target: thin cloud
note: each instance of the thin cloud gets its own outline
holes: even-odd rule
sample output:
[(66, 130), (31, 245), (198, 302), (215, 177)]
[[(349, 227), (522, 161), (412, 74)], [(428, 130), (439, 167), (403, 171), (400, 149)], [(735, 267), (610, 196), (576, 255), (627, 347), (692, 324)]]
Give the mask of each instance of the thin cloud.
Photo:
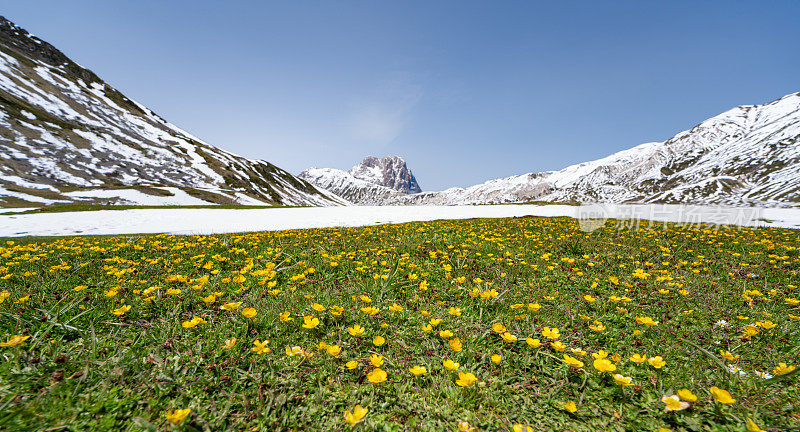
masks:
[(353, 139), (360, 143), (374, 147), (385, 147), (399, 137), (410, 121), (411, 113), (421, 100), (423, 95), (421, 86), (411, 83), (401, 76), (387, 82), (371, 95), (352, 104), (352, 108), (347, 123), (347, 130)]

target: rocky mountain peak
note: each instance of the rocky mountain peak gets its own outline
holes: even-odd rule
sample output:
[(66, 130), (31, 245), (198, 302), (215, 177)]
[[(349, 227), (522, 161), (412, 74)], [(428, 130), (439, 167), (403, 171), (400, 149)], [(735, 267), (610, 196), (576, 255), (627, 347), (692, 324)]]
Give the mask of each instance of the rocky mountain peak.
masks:
[(365, 157), (362, 162), (356, 165), (347, 172), (354, 177), (375, 184), (387, 187), (400, 192), (408, 194), (419, 193), (421, 189), (416, 179), (403, 158), (396, 156), (387, 156), (380, 159), (371, 155)]
[(0, 15), (0, 42), (3, 46), (16, 51), (31, 59), (36, 60), (54, 67), (62, 67), (71, 74), (82, 79), (87, 83), (97, 82), (101, 82), (101, 79), (91, 71), (82, 67), (70, 59), (59, 50), (49, 43), (38, 38), (15, 24), (4, 17)]

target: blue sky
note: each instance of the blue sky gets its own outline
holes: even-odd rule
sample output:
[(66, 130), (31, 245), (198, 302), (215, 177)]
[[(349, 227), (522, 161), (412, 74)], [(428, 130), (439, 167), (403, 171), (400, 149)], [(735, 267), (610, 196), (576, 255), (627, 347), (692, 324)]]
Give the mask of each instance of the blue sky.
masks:
[(800, 90), (800, 1), (741, 2), (609, 2), (327, 1), (246, 2), (242, 1), (40, 1), (3, 2), (1, 14), (54, 45), (130, 97), (207, 142), (248, 157), (265, 159), (295, 173), (309, 166), (348, 168), (368, 154), (404, 156), (425, 191), (470, 185), (494, 178), (534, 171), (554, 170), (650, 141), (661, 141), (735, 105), (763, 103)]

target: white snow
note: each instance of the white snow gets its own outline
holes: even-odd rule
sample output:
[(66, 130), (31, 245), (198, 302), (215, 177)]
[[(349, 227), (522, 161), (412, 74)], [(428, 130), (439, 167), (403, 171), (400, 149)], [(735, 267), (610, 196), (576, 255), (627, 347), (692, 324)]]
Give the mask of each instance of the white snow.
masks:
[[(236, 201), (243, 205), (268, 205), (268, 203), (259, 200), (249, 196), (241, 192), (235, 192)], [(220, 191), (216, 193), (221, 193)]]
[(24, 179), (20, 177), (11, 175), (0, 175), (0, 180), (6, 181), (17, 185), (22, 187), (34, 189), (45, 189), (50, 190), (56, 192), (60, 192), (58, 189), (50, 185), (31, 182)]
[[(494, 218), (530, 216), (576, 216), (583, 207), (560, 205), (483, 205), (479, 206), (369, 206), (251, 209), (147, 209), (33, 214), (23, 215), (0, 215), (0, 236), (42, 236), (159, 233), (166, 232), (176, 234), (210, 234), (350, 226), (360, 226), (446, 219)], [(723, 221), (777, 227), (800, 228), (800, 209), (762, 209), (758, 219), (742, 220), (739, 213), (742, 209), (717, 207), (645, 205), (603, 206), (610, 216), (623, 217), (627, 214), (646, 215), (652, 220), (684, 222), (690, 209), (694, 221), (718, 222)]]
[[(29, 202), (46, 204), (44, 205), (59, 203), (63, 203), (66, 201), (60, 200), (53, 200), (19, 192), (10, 191), (1, 186), (0, 187), (0, 197), (12, 197), (20, 199)], [(5, 211), (4, 207), (0, 209), (1, 210)]]
[(160, 189), (167, 190), (174, 195), (170, 196), (150, 195), (134, 189), (119, 189), (111, 190), (105, 189), (87, 190), (64, 193), (63, 195), (75, 198), (91, 198), (110, 199), (116, 204), (154, 205), (152, 206), (165, 205), (209, 205), (211, 203), (192, 196), (180, 189), (172, 187), (158, 188)]
[(35, 115), (25, 110), (21, 110), (20, 113), (25, 117), (31, 120), (36, 120), (37, 118)]
[(38, 209), (35, 207), (16, 207), (14, 208), (0, 208), (0, 213), (15, 213)]

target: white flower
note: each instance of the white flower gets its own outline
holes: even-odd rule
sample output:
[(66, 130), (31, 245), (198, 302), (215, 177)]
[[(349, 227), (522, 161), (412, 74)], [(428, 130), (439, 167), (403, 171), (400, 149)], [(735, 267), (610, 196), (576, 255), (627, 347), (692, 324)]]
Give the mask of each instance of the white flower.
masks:
[(738, 374), (741, 376), (746, 376), (747, 374), (746, 372), (737, 367), (733, 365), (728, 365), (727, 368), (728, 372), (732, 374)]
[(754, 371), (754, 375), (755, 374), (763, 379), (770, 379), (774, 376), (766, 372), (756, 371)]
[(728, 322), (725, 320), (720, 320), (715, 323), (715, 326), (722, 327), (726, 327), (728, 326)]

